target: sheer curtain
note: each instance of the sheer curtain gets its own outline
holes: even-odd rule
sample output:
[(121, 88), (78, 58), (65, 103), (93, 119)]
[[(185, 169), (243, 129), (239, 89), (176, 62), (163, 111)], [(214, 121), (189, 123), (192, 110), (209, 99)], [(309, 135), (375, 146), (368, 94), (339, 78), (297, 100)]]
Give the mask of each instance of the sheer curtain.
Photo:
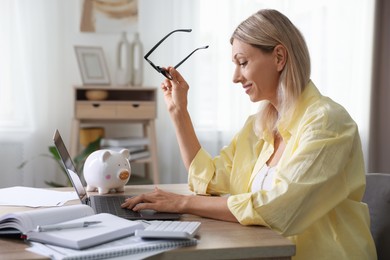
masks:
[[(26, 131), (31, 127), (31, 123), (25, 109), (29, 108), (31, 104), (27, 104), (26, 96), (28, 95), (26, 85), (27, 82), (25, 66), (27, 57), (25, 49), (23, 46), (25, 41), (23, 25), (20, 15), (19, 6), (15, 1), (8, 0), (3, 2), (3, 6), (0, 11), (0, 24), (2, 40), (0, 42), (0, 54), (2, 58), (0, 60), (0, 69), (1, 73), (0, 82), (0, 129), (2, 140), (6, 132), (7, 133)], [(21, 105), (17, 103), (26, 105), (24, 109)]]
[(32, 123), (30, 115), (31, 104), (26, 97), (30, 94), (27, 87), (28, 77), (26, 70), (26, 50), (23, 46), (25, 41), (23, 25), (18, 3), (12, 0), (2, 1), (2, 7), (0, 10), (0, 31), (1, 35), (0, 48), (0, 71), (1, 73), (0, 80), (0, 164), (2, 168), (0, 172), (1, 185), (5, 187), (9, 184), (18, 184), (23, 183), (23, 175), (16, 170), (16, 165), (22, 161), (24, 148), (22, 140), (26, 140), (32, 128)]
[[(47, 147), (52, 144), (51, 139), (54, 127), (61, 127), (61, 118), (66, 117), (67, 113), (62, 111), (59, 116), (61, 99), (66, 98), (62, 89), (62, 83), (68, 84), (60, 71), (66, 71), (63, 67), (64, 60), (62, 56), (60, 38), (61, 30), (59, 21), (61, 1), (49, 1), (3, 0), (0, 12), (1, 39), (0, 44), (0, 69), (1, 73), (0, 82), (0, 181), (0, 188), (14, 185), (37, 186), (44, 186), (44, 180), (55, 180), (63, 176), (56, 176), (57, 168), (52, 161), (36, 155), (47, 153)], [(25, 159), (31, 160), (21, 171), (17, 167)]]
[[(232, 32), (239, 23), (258, 10), (264, 8), (276, 9), (287, 15), (303, 34), (308, 44), (312, 62), (312, 73), (311, 78), (323, 94), (328, 96), (345, 107), (358, 124), (363, 144), (364, 153), (366, 160), (368, 155), (368, 146), (371, 68), (374, 4), (373, 0), (318, 1), (302, 0), (293, 1), (283, 0), (276, 1), (266, 0), (254, 0), (250, 1), (234, 0), (223, 1), (213, 0), (202, 0), (198, 1), (177, 1), (176, 11), (189, 10), (184, 14), (187, 19), (191, 21), (191, 27), (196, 40), (189, 41), (178, 46), (175, 53), (185, 53), (189, 49), (209, 44), (209, 49), (195, 54), (188, 63), (179, 68), (190, 84), (189, 99), (189, 108), (195, 128), (201, 143), (212, 155), (216, 155), (223, 146), (228, 144), (233, 136), (242, 126), (248, 115), (254, 113), (257, 109), (257, 104), (251, 103), (241, 87), (232, 83), (233, 67), (231, 59), (231, 47), (229, 41)], [(181, 166), (181, 174), (174, 173), (180, 182), (186, 180), (185, 170)], [(183, 27), (179, 19), (174, 25), (178, 27)], [(179, 156), (177, 150), (173, 156)]]

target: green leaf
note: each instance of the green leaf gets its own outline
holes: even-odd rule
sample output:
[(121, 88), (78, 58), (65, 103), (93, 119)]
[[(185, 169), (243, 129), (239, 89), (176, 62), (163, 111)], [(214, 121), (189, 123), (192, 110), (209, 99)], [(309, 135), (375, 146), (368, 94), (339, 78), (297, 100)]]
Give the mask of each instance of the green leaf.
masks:
[(99, 149), (100, 149), (100, 142), (101, 138), (99, 138), (94, 141), (90, 143), (89, 144), (84, 150), (83, 149), (79, 155), (78, 155), (73, 159), (76, 165), (77, 166), (79, 166), (81, 164), (83, 164), (87, 157), (93, 152)]
[(25, 167), (30, 161), (31, 160), (38, 158), (39, 157), (48, 157), (54, 159), (52, 156), (45, 154), (40, 154), (37, 156), (35, 156), (30, 159), (30, 160), (26, 160), (21, 163), (21, 164), (17, 166), (17, 169), (21, 169)]
[(27, 160), (25, 161), (23, 161), (19, 166), (18, 164), (17, 169), (21, 169), (30, 161)]
[(54, 159), (59, 160), (61, 159), (59, 154), (56, 148), (57, 147), (51, 146), (48, 147), (50, 154), (52, 154), (54, 158)]
[(47, 186), (56, 187), (67, 187), (65, 185), (50, 181), (45, 181), (45, 184), (49, 185)]

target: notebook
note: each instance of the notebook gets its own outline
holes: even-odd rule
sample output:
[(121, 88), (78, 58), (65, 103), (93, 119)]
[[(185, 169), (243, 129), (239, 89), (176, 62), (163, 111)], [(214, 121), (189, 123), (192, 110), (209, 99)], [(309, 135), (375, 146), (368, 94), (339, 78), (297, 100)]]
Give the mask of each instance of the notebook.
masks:
[(64, 168), (82, 204), (90, 205), (95, 211), (95, 213), (109, 213), (126, 219), (135, 220), (139, 219), (150, 220), (174, 220), (180, 218), (180, 214), (159, 212), (151, 210), (144, 210), (137, 212), (130, 210), (121, 208), (120, 206), (126, 198), (130, 197), (132, 196), (118, 195), (98, 195), (88, 196), (88, 195), (83, 185), (72, 160), (60, 134), (56, 129), (53, 139), (55, 146), (61, 158)]

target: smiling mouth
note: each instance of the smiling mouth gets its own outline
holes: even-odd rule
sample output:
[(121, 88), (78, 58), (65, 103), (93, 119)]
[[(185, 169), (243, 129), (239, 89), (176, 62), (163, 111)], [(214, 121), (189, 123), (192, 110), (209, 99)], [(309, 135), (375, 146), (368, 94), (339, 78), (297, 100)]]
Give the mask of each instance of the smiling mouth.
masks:
[(248, 93), (250, 89), (252, 86), (252, 84), (245, 84), (247, 85), (243, 85), (243, 87), (246, 93)]

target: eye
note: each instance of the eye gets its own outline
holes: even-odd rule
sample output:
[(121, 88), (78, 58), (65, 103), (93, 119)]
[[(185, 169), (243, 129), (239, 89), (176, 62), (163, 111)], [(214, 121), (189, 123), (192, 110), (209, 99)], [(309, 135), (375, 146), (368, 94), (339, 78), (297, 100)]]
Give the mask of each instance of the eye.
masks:
[(242, 67), (245, 67), (246, 66), (248, 62), (246, 61), (242, 62), (241, 62), (238, 64)]

